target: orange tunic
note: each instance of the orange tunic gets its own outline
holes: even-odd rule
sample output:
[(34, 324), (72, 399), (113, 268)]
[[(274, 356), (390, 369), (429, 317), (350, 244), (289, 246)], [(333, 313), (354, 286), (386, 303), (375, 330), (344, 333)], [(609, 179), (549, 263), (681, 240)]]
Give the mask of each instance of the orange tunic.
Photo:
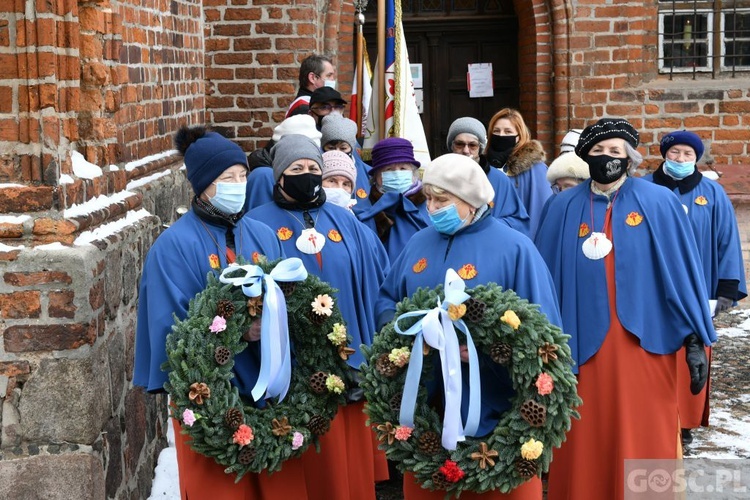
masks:
[(710, 382), (711, 346), (705, 348), (709, 365), (709, 376), (706, 384), (702, 391), (697, 395), (693, 395), (690, 389), (690, 376), (688, 367), (685, 358), (685, 349), (684, 347), (676, 354), (677, 370), (678, 405), (680, 414), (680, 422), (682, 428), (692, 429), (709, 425), (709, 404)]
[(578, 408), (581, 418), (572, 422), (572, 427), (560, 449), (555, 450), (548, 478), (548, 500), (615, 500), (624, 498), (624, 468), (626, 459), (675, 459), (680, 457), (675, 354), (663, 355), (651, 354), (640, 347), (638, 338), (625, 330), (617, 317), (615, 277), (615, 248), (605, 259), (610, 316), (610, 327), (600, 350), (579, 369), (578, 392), (584, 403)]
[[(509, 500), (542, 500), (542, 483), (539, 477), (535, 476), (507, 494), (503, 494), (497, 491), (491, 491), (480, 494), (471, 492), (462, 492), (460, 498), (462, 500), (466, 499), (471, 500), (492, 500), (496, 499)], [(403, 484), (404, 500), (444, 500), (446, 492), (438, 490), (434, 491), (422, 488), (416, 480), (412, 473), (404, 473)]]

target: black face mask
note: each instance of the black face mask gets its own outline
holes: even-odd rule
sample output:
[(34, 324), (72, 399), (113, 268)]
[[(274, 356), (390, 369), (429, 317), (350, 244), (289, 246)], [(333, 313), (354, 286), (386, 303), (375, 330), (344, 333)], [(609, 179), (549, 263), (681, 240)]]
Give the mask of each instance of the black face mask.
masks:
[(504, 136), (492, 134), (489, 144), (489, 148), (486, 156), (490, 165), (501, 169), (507, 161), (514, 147), (515, 147), (518, 136), (516, 135), (510, 136), (506, 135)]
[(305, 203), (313, 200), (317, 197), (321, 190), (322, 182), (322, 174), (304, 173), (306, 174), (292, 175), (281, 174), (284, 182), (282, 190), (297, 202)]
[(588, 155), (586, 161), (589, 166), (589, 170), (592, 180), (601, 184), (609, 184), (619, 179), (626, 171), (628, 163), (628, 158), (617, 158), (605, 155), (594, 156)]

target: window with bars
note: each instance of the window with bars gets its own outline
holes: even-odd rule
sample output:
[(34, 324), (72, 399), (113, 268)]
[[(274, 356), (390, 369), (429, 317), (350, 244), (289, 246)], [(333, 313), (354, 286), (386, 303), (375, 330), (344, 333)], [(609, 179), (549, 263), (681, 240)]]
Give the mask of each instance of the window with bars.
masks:
[(690, 73), (695, 77), (699, 73), (711, 73), (714, 77), (729, 73), (734, 76), (739, 71), (750, 71), (750, 0), (683, 1), (659, 0), (659, 71), (670, 75)]

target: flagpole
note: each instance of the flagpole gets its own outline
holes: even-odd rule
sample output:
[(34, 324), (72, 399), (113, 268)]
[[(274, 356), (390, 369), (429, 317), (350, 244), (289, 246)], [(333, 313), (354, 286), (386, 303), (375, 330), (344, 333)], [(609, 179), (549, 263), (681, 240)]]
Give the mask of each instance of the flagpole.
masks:
[(364, 103), (363, 105), (364, 94), (363, 90), (364, 58), (364, 44), (363, 27), (365, 20), (364, 14), (358, 10), (357, 15), (358, 32), (357, 30), (357, 48), (358, 52), (357, 59), (357, 81), (356, 83), (358, 95), (357, 104), (357, 137), (362, 137), (362, 122)]
[(385, 97), (385, 38), (386, 28), (385, 24), (386, 10), (385, 0), (380, 0), (378, 3), (378, 18), (377, 22), (378, 42), (378, 67), (377, 72), (379, 88), (373, 88), (373, 92), (378, 92), (380, 97), (381, 109), (378, 111), (381, 117), (378, 124), (378, 139), (383, 140), (385, 133), (385, 112), (387, 101)]

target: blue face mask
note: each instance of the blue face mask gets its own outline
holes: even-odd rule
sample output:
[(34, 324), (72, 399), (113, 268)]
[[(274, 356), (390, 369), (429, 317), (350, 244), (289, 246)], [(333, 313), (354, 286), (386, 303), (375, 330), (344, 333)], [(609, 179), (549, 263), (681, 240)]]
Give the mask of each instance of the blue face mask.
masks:
[(453, 203), (429, 214), (430, 220), (437, 231), (443, 234), (452, 235), (455, 233), (465, 225), (467, 219), (461, 219), (458, 213), (457, 206)]
[(666, 159), (664, 165), (664, 169), (667, 174), (676, 179), (683, 179), (692, 174), (695, 168), (695, 161), (682, 162), (682, 163)]
[(225, 213), (232, 215), (240, 212), (244, 206), (246, 194), (246, 182), (238, 183), (227, 183), (220, 182), (214, 183), (216, 187), (216, 192), (214, 196), (209, 199), (210, 204)]
[(387, 171), (382, 173), (382, 190), (385, 192), (394, 192), (404, 193), (412, 186), (414, 182), (412, 170), (399, 170), (395, 171)]

